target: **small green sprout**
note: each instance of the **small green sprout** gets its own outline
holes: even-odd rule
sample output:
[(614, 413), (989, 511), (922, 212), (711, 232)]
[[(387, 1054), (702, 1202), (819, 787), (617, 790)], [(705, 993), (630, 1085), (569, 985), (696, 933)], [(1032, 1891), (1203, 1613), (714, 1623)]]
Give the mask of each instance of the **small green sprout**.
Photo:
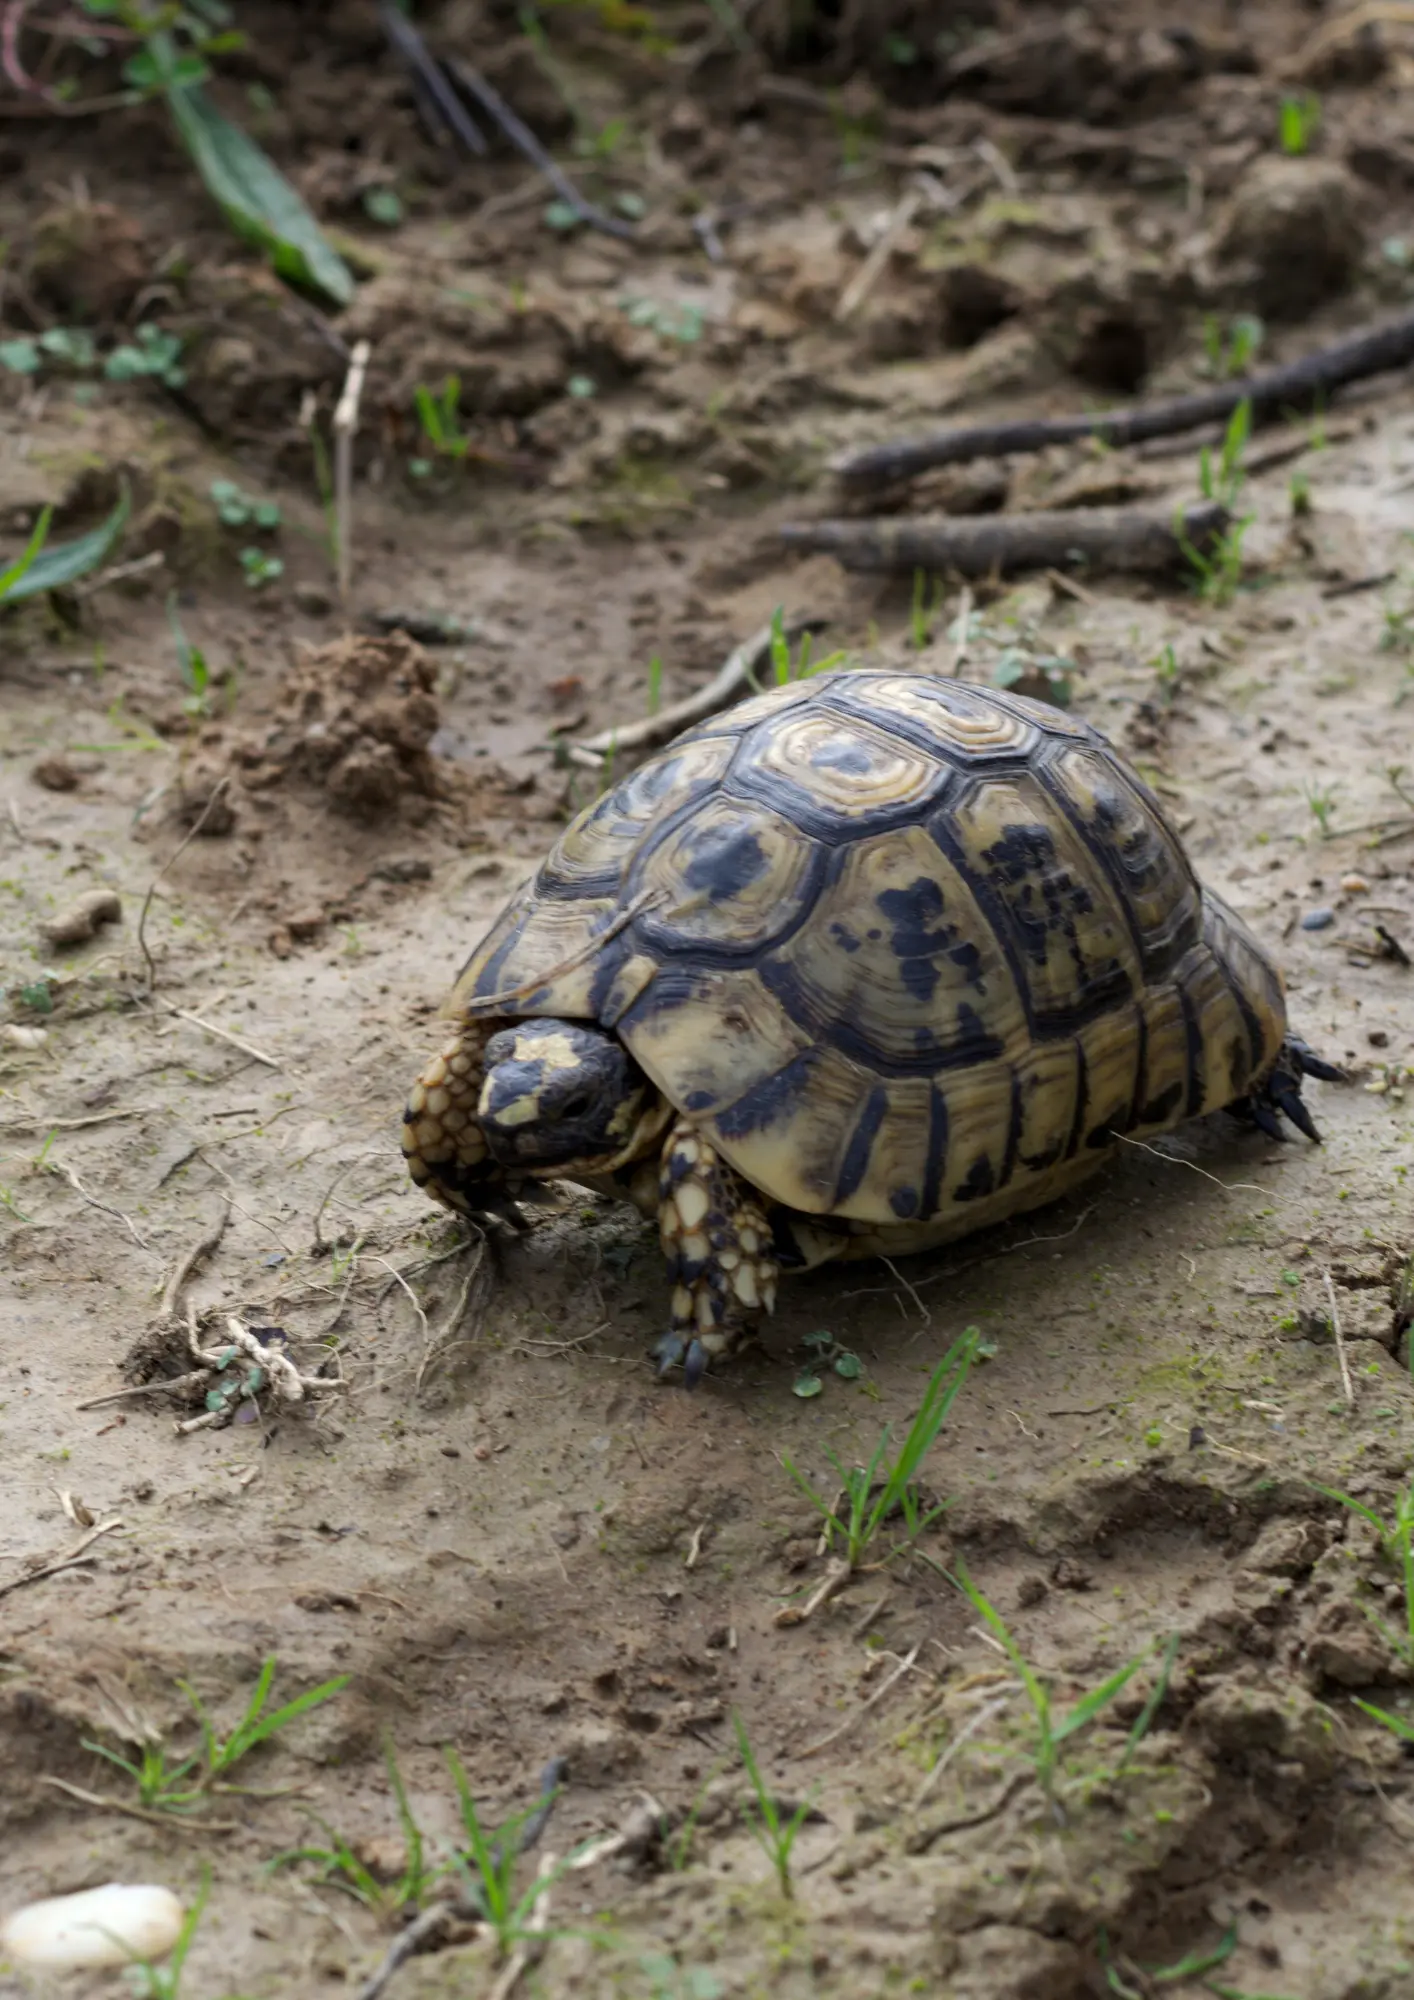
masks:
[(800, 1802), (789, 1819), (783, 1819), (781, 1809), (765, 1783), (744, 1724), (739, 1715), (733, 1713), (733, 1726), (741, 1759), (755, 1795), (754, 1806), (748, 1813), (753, 1833), (773, 1866), (781, 1896), (789, 1900), (794, 1895), (789, 1862), (795, 1842), (812, 1809), (810, 1799)]

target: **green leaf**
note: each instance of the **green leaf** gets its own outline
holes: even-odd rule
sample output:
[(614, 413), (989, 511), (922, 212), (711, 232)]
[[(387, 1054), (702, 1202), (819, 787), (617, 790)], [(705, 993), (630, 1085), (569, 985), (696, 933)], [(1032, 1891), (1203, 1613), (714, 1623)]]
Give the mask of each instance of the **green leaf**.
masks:
[(833, 1364), (835, 1373), (841, 1378), (847, 1380), (858, 1380), (862, 1374), (862, 1364), (858, 1356), (851, 1351), (846, 1350), (837, 1356)]
[(1081, 1698), (1067, 1716), (1053, 1726), (1053, 1738), (1058, 1743), (1090, 1722), (1120, 1691), (1123, 1687), (1149, 1661), (1150, 1655), (1147, 1651), (1131, 1661)]
[(1403, 1741), (1414, 1743), (1414, 1722), (1407, 1718), (1381, 1709), (1357, 1697), (1354, 1704), (1364, 1712), (1380, 1722)]
[(25, 336), (0, 342), (0, 365), (12, 373), (27, 375), (38, 372), (41, 362), (40, 350), (36, 341)]
[(798, 1398), (809, 1399), (819, 1396), (823, 1389), (823, 1383), (820, 1376), (809, 1370), (805, 1370), (797, 1376), (793, 1384), (793, 1392)]
[(237, 234), (267, 251), (279, 276), (320, 292), (340, 306), (347, 305), (355, 292), (352, 272), (326, 240), (299, 195), (255, 142), (213, 107), (199, 87), (169, 88), (167, 96), (173, 119), (207, 187)]
[(403, 219), (403, 203), (395, 189), (385, 186), (366, 189), (362, 197), (362, 207), (371, 220), (385, 227), (396, 227)]
[[(130, 496), (126, 487), (112, 513), (100, 527), (71, 541), (45, 547), (38, 529), (24, 557), (9, 571), (0, 575), (0, 605), (7, 605), (71, 584), (102, 565), (126, 521), (130, 507)], [(40, 521), (47, 535), (49, 513), (47, 509)]]
[(543, 213), (543, 219), (550, 228), (561, 233), (566, 233), (577, 228), (581, 220), (580, 214), (572, 204), (562, 199), (556, 199), (548, 204)]

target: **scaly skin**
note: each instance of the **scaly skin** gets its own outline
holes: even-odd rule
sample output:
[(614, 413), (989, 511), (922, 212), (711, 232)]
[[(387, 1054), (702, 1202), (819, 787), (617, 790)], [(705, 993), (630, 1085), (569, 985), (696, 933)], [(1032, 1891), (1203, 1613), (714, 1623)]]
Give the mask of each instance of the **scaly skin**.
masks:
[(681, 1361), (687, 1386), (693, 1386), (710, 1365), (740, 1342), (740, 1321), (774, 1310), (778, 1271), (771, 1226), (755, 1192), (726, 1164), (691, 1122), (682, 1119), (668, 1133), (660, 1167), (658, 1217), (661, 1243), (674, 1284), (671, 1327), (654, 1351), (664, 1373)]

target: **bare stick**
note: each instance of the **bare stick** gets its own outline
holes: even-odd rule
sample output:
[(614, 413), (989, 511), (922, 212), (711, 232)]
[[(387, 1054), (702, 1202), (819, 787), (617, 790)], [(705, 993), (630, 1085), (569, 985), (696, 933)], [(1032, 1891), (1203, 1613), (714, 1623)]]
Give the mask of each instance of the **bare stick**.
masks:
[(196, 1820), (183, 1816), (176, 1820), (172, 1814), (153, 1812), (105, 1794), (93, 1793), (56, 1776), (42, 1775), (38, 1782), (55, 1788), (83, 1803), (118, 1813), (171, 1831), (176, 1824), (185, 1830), (227, 1833), (240, 1830), (237, 1822)]
[(211, 1372), (208, 1368), (203, 1368), (175, 1377), (160, 1377), (148, 1382), (130, 1386), (85, 1400), (73, 1406), (78, 1411), (86, 1411), (131, 1398), (158, 1393), (182, 1394), (209, 1381)]
[(807, 1601), (801, 1606), (784, 1605), (775, 1612), (774, 1623), (781, 1627), (795, 1626), (806, 1621), (819, 1609), (845, 1588), (853, 1573), (848, 1562), (841, 1558), (834, 1558), (831, 1562), (823, 1579)]
[(199, 1264), (219, 1246), (228, 1224), (231, 1210), (230, 1199), (226, 1198), (216, 1222), (209, 1231), (185, 1252), (179, 1261), (164, 1291), (159, 1314), (164, 1318), (178, 1312), (185, 1287)]
[[(754, 675), (769, 657), (774, 635), (772, 624), (760, 628), (734, 649), (711, 682), (682, 700), (652, 714), (599, 732), (572, 749), (587, 751), (589, 764), (598, 769), (603, 755), (651, 746), (675, 736), (682, 730), (732, 704), (751, 683)], [(826, 620), (797, 617), (784, 621), (784, 633), (788, 639), (823, 629)]]
[(371, 350), (368, 340), (360, 340), (354, 345), (344, 385), (332, 420), (335, 448), (335, 528), (337, 544), (337, 585), (341, 603), (347, 605), (351, 576), (352, 542), (352, 483), (353, 445), (358, 423), (360, 403)]
[(834, 312), (835, 322), (844, 323), (858, 310), (884, 271), (898, 239), (911, 222), (922, 200), (922, 192), (916, 188), (909, 188), (898, 202), (889, 216), (879, 237), (841, 295)]
[(1353, 1407), (1355, 1402), (1353, 1387), (1331, 1272), (1327, 1266), (1323, 1274), (1329, 1307), (1334, 1341), (1336, 1348), (1345, 1399), (1348, 1407)]
[(928, 516), (807, 522), (787, 525), (779, 531), (789, 546), (834, 554), (845, 568), (908, 574), (919, 570), (985, 576), (1021, 569), (1060, 568), (1077, 559), (1112, 570), (1168, 570), (1185, 560), (1185, 545), (1207, 550), (1229, 525), (1228, 511), (1216, 502), (1201, 502), (1174, 514), (1126, 508), (1100, 508), (979, 516)]
[(87, 1205), (122, 1222), (139, 1249), (147, 1250), (149, 1246), (132, 1221), (125, 1213), (97, 1198), (83, 1184), (76, 1171), (65, 1163), (55, 1160), (46, 1163), (45, 1171), (63, 1178)]
[(1335, 343), (1296, 361), (1176, 399), (1119, 410), (944, 430), (843, 455), (831, 467), (846, 482), (879, 483), (910, 477), (933, 467), (981, 458), (1040, 451), (1055, 444), (1094, 438), (1114, 447), (1195, 429), (1204, 424), (1228, 419), (1242, 401), (1249, 401), (1254, 422), (1319, 403), (1342, 385), (1414, 362), (1414, 313), (1408, 313), (1384, 326)]
[(278, 1059), (238, 1036), (213, 1024), (195, 1013), (172, 1005), (160, 996), (154, 996), (156, 1003), (173, 1016), (185, 1021), (257, 1061), (276, 1070), (285, 1070), (286, 1066)]
[(1367, 0), (1367, 4), (1360, 5), (1317, 30), (1294, 55), (1278, 66), (1278, 75), (1304, 77), (1318, 58), (1343, 42), (1350, 40), (1370, 26), (1387, 23), (1414, 25), (1414, 6), (1407, 0)]
[(459, 59), (449, 57), (443, 65), (465, 92), (498, 124), (508, 139), (542, 173), (560, 198), (571, 208), (580, 221), (608, 235), (630, 243), (637, 241), (637, 233), (631, 225), (610, 215), (586, 199), (541, 144), (539, 140), (478, 71)]
[(94, 1527), (63, 1556), (50, 1563), (0, 1585), (0, 1597), (56, 1574), (85, 1560), (91, 1560), (85, 1553), (100, 1537), (125, 1525), (123, 1517), (112, 1517)]
[(145, 926), (152, 901), (159, 883), (201, 831), (218, 799), (230, 781), (227, 775), (217, 781), (200, 815), (170, 856), (159, 868), (150, 883), (142, 905), (138, 927), (137, 940), (146, 965), (148, 982), (147, 997), (152, 999), (156, 986), (156, 968), (145, 939)]
[(380, 1964), (359, 1989), (355, 2000), (379, 2000), (395, 1973), (410, 1957), (435, 1949), (446, 1941), (447, 1934), (457, 1919), (456, 1909), (444, 1901), (432, 1904), (403, 1929), (389, 1946)]

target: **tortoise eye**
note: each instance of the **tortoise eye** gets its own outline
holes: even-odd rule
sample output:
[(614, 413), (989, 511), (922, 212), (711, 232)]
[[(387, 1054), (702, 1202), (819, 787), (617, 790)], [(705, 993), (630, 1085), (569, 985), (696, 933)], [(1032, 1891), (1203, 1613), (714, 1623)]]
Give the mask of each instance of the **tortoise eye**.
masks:
[(560, 1108), (561, 1117), (567, 1119), (579, 1119), (591, 1108), (592, 1100), (590, 1094), (580, 1090), (564, 1101)]

